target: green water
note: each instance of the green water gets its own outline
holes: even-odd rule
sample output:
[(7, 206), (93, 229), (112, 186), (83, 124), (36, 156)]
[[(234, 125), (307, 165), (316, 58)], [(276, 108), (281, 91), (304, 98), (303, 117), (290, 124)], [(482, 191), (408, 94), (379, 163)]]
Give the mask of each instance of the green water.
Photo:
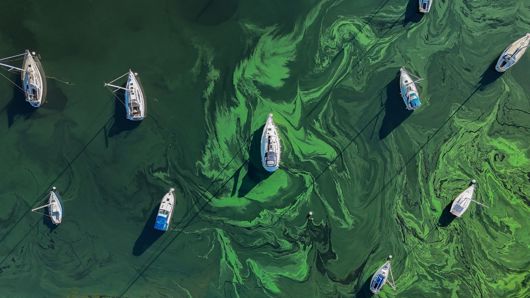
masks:
[[(326, 1), (302, 0), (280, 1), (197, 0), (165, 1), (6, 1), (0, 11), (0, 56), (7, 57), (28, 48), (39, 52), (48, 77), (48, 102), (37, 110), (31, 110), (19, 91), (4, 78), (0, 79), (0, 297), (84, 297), (91, 296), (166, 297), (368, 297), (367, 283), (376, 269), (392, 254), (397, 291), (385, 286), (380, 297), (529, 297), (530, 113), (528, 74), (530, 56), (500, 77), (491, 66), (506, 46), (530, 30), (530, 0), (435, 1), (431, 13), (423, 17), (416, 13), (416, 1), (394, 0)], [(123, 107), (102, 84), (126, 72), (130, 67), (140, 74), (148, 100), (148, 117), (138, 126), (124, 120)], [(272, 111), (282, 138), (282, 168), (271, 175), (264, 174), (259, 161), (259, 139), (266, 116)], [(397, 77), (400, 66), (423, 78), (419, 85), (423, 106), (408, 114), (399, 96)], [(43, 202), (52, 185), (58, 188), (64, 200), (64, 222), (54, 229), (44, 216), (28, 211)], [(158, 234), (151, 229), (160, 200), (169, 187), (177, 188), (177, 203), (170, 232)], [(461, 219), (450, 218), (447, 207), (473, 177), (478, 180), (477, 199), (491, 208), (472, 205)], [(9, 79), (19, 83), (18, 74), (1, 71)], [(305, 217), (311, 209), (315, 216), (311, 222)]]

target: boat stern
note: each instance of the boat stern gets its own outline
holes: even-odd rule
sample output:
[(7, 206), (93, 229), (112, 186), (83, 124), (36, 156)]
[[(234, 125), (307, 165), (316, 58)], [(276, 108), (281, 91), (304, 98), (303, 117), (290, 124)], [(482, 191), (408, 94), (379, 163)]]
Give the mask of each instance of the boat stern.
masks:
[(509, 65), (508, 60), (507, 62), (504, 55), (501, 55), (501, 56), (498, 61), (495, 67), (495, 70), (500, 73), (504, 73), (505, 71), (509, 69), (510, 66)]
[(402, 98), (405, 104), (407, 110), (411, 110), (413, 111), (417, 109), (421, 106), (421, 101), (419, 97), (416, 93), (412, 92), (408, 92), (405, 90), (403, 90), (401, 91), (406, 93), (403, 96), (402, 94)]
[(466, 210), (465, 206), (462, 206), (456, 198), (452, 205), (450, 211), (450, 213), (457, 217), (461, 217)]
[(132, 113), (128, 113), (127, 115), (127, 119), (131, 121), (141, 121), (145, 119), (144, 115), (133, 115)]
[(265, 164), (263, 164), (263, 166), (266, 171), (271, 173), (274, 172), (279, 169), (279, 166), (268, 166)]
[(422, 13), (428, 13), (430, 10), (432, 4), (432, 0), (419, 0), (419, 12)]
[(412, 100), (410, 102), (410, 106), (412, 110), (415, 110), (421, 106), (421, 102), (419, 97), (415, 96), (417, 97), (412, 98)]
[(461, 217), (463, 213), (460, 211), (455, 210), (451, 209), (450, 212), (450, 213), (456, 217), (460, 218)]
[(379, 272), (372, 277), (370, 284), (370, 290), (373, 294), (377, 294), (379, 293), (386, 282), (386, 276), (385, 276)]
[(43, 103), (37, 100), (31, 100), (26, 97), (26, 101), (34, 108), (39, 108), (42, 104)]
[(169, 227), (168, 222), (168, 217), (158, 214), (155, 222), (154, 229), (161, 231), (167, 231)]

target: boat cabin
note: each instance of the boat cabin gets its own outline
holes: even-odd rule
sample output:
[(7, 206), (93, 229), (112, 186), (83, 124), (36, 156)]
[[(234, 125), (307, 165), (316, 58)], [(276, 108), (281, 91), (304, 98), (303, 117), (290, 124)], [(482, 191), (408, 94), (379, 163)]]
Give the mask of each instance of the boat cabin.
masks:
[(26, 99), (29, 101), (36, 101), (38, 96), (38, 88), (32, 83), (34, 79), (34, 78), (28, 70), (25, 75), (23, 85), (24, 83), (24, 88), (26, 95)]
[(267, 151), (265, 158), (266, 158), (266, 162), (267, 166), (271, 167), (275, 166), (277, 162), (276, 153), (273, 151), (269, 151), (268, 153)]
[(265, 153), (265, 157), (266, 165), (270, 167), (272, 167), (276, 165), (277, 163), (277, 156), (276, 152), (274, 152), (272, 144), (271, 136), (268, 136), (267, 147), (267, 152)]
[(459, 214), (464, 212), (465, 210), (463, 206), (457, 203), (453, 208), (454, 213), (455, 213)]
[(370, 289), (374, 292), (379, 292), (383, 286), (385, 282), (385, 276), (382, 274), (378, 274), (375, 279), (373, 279), (370, 285)]
[(507, 54), (503, 56), (501, 63), (499, 66), (501, 68), (505, 68), (510, 65), (514, 64), (516, 62), (515, 59), (515, 55)]
[(132, 105), (132, 112), (133, 116), (140, 116), (141, 112), (140, 113), (140, 109), (138, 105)]
[(167, 218), (168, 220), (169, 212), (166, 210), (160, 210), (156, 218), (156, 220), (154, 228), (161, 231), (166, 231), (168, 228), (168, 223)]

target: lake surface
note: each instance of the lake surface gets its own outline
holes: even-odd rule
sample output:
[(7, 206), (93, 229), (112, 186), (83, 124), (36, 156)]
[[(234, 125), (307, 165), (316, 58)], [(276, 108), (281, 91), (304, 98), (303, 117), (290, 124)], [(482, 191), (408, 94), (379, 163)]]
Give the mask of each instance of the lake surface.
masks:
[[(397, 291), (386, 285), (380, 297), (523, 297), (529, 295), (530, 115), (529, 54), (501, 77), (492, 67), (506, 46), (530, 31), (530, 1), (435, 1), (431, 12), (423, 17), (417, 13), (417, 1), (395, 0), (328, 1), (302, 0), (280, 1), (197, 0), (159, 1), (6, 1), (0, 11), (0, 57), (7, 57), (31, 49), (39, 53), (48, 78), (48, 102), (35, 111), (24, 100), (23, 95), (9, 80), (20, 84), (19, 74), (2, 70), (0, 81), (0, 297), (368, 297), (370, 276), (392, 255)], [(147, 118), (138, 125), (125, 120), (123, 106), (103, 84), (125, 73), (130, 68), (139, 73), (147, 98)], [(273, 113), (281, 135), (282, 161), (280, 170), (268, 175), (261, 168), (259, 146), (261, 132), (268, 113)], [(399, 95), (398, 72), (402, 66), (421, 79), (418, 85), (423, 105), (419, 110), (407, 112)], [(156, 233), (152, 228), (160, 200), (170, 187), (175, 187), (177, 200), (170, 232)], [(47, 217), (29, 210), (45, 203), (50, 187), (56, 186), (64, 199), (64, 223), (54, 228)], [(486, 209), (473, 203), (462, 218), (452, 218), (448, 212), (451, 202), (473, 179), (478, 181), (476, 200), (491, 207)]]

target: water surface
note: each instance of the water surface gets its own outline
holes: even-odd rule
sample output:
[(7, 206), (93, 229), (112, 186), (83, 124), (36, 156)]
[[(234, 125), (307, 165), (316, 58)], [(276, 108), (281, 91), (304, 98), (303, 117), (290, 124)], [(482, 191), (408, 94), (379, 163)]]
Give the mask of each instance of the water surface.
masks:
[[(250, 1), (190, 0), (157, 2), (129, 1), (8, 1), (0, 12), (0, 57), (10, 56), (28, 48), (39, 52), (48, 77), (48, 102), (38, 110), (29, 109), (19, 91), (4, 78), (0, 79), (0, 176), (0, 297), (55, 297), (92, 295), (138, 297), (368, 297), (367, 283), (375, 270), (392, 254), (398, 291), (386, 287), (380, 296), (528, 297), (530, 154), (529, 56), (501, 77), (491, 67), (506, 45), (530, 31), (530, 1), (436, 1), (429, 15), (416, 14), (416, 1), (395, 0), (333, 1)], [(122, 106), (103, 85), (131, 68), (140, 74), (148, 100), (148, 117), (137, 126), (125, 120)], [(271, 175), (264, 173), (259, 162), (259, 139), (266, 116), (272, 111), (282, 138), (282, 168)], [(402, 66), (423, 79), (419, 85), (423, 106), (413, 113), (405, 111), (399, 95), (397, 75)], [(54, 229), (43, 216), (28, 211), (43, 202), (50, 187), (55, 185), (64, 197), (64, 222)], [(176, 187), (177, 201), (171, 232), (155, 233), (152, 227), (159, 201), (170, 187)], [(477, 199), (491, 208), (473, 205), (461, 219), (453, 219), (447, 207), (473, 178), (478, 180)], [(19, 83), (18, 74), (1, 71), (9, 79)], [(314, 220), (305, 216), (312, 209)]]

